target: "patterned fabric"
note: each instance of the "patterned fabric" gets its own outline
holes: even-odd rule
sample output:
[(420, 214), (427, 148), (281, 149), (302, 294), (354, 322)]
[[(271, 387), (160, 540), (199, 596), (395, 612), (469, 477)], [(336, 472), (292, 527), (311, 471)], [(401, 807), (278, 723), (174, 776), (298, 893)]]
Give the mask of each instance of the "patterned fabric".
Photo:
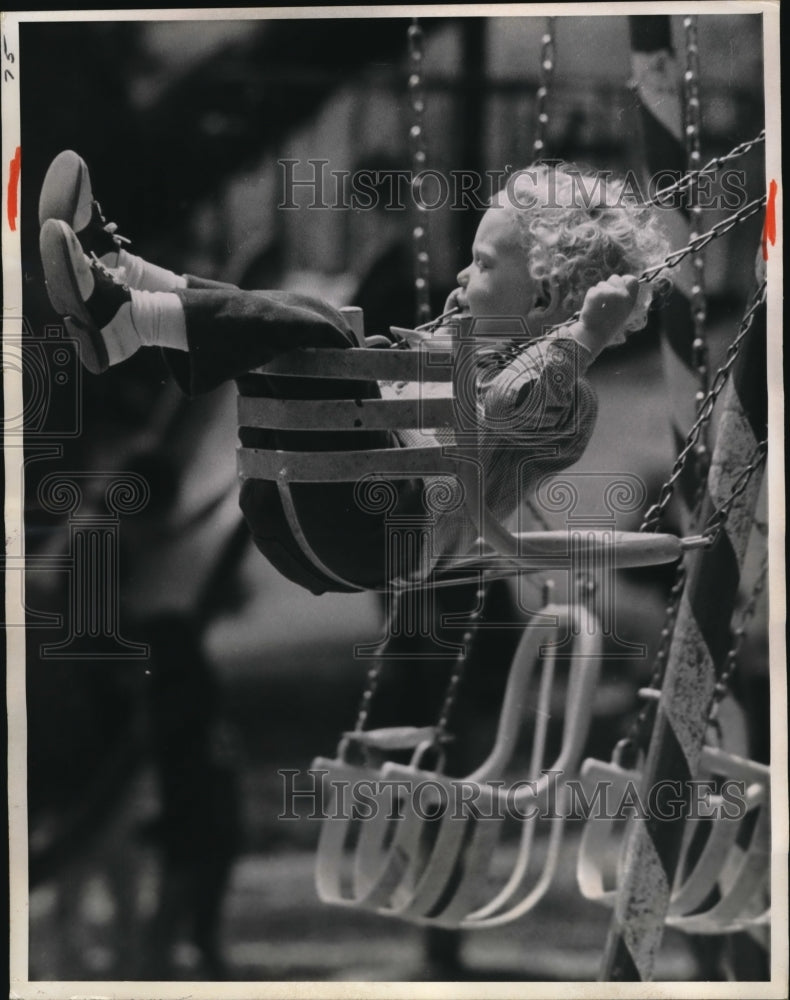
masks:
[[(543, 477), (567, 468), (582, 456), (592, 434), (597, 416), (597, 396), (585, 374), (593, 358), (588, 350), (573, 339), (557, 336), (537, 341), (510, 358), (494, 354), (482, 359), (477, 380), (477, 418), (480, 429), (479, 444), (486, 504), (499, 522), (506, 522), (534, 490)], [(433, 553), (427, 553), (421, 572), (428, 572), (438, 556), (465, 554), (478, 537), (478, 530), (461, 507), (437, 517), (433, 535)], [(404, 446), (417, 446), (431, 443), (454, 444), (453, 431), (435, 429), (426, 431), (402, 431), (397, 435)], [(437, 384), (385, 383), (380, 386), (383, 397), (429, 396), (440, 388)], [(459, 485), (452, 476), (436, 476), (426, 480), (426, 486), (443, 484), (446, 490), (457, 494)]]

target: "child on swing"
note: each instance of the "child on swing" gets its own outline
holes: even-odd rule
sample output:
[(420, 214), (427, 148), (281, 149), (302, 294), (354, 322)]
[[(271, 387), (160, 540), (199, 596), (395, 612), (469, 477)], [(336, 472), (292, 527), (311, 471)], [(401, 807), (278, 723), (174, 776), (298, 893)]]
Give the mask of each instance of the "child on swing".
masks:
[[(669, 249), (653, 210), (621, 199), (622, 185), (598, 175), (541, 165), (513, 176), (482, 217), (474, 242), (471, 263), (458, 274), (459, 287), (449, 296), (445, 310), (470, 315), (483, 339), (476, 390), (482, 412), (485, 503), (499, 521), (509, 518), (544, 475), (565, 469), (583, 455), (597, 414), (596, 396), (584, 373), (602, 351), (644, 326), (653, 292), (649, 284), (639, 285), (634, 275), (661, 262)], [(234, 378), (242, 394), (294, 398), (377, 398), (400, 390), (370, 382), (250, 375), (250, 371), (295, 348), (350, 348), (357, 344), (342, 314), (324, 302), (297, 293), (250, 290), (168, 271), (129, 252), (94, 200), (87, 164), (68, 150), (54, 159), (44, 180), (39, 206), (42, 260), (50, 301), (80, 345), (83, 364), (96, 375), (148, 346), (162, 347), (174, 377), (185, 392), (197, 395)], [(345, 588), (310, 562), (291, 533), (275, 483), (246, 479), (239, 502), (258, 548), (282, 574), (315, 593), (377, 587), (387, 584), (383, 516), (359, 508), (352, 483), (293, 484), (293, 500), (306, 537), (322, 563), (350, 585)], [(408, 433), (268, 431), (240, 428), (242, 446), (327, 451), (409, 445)], [(462, 511), (437, 516), (431, 552), (424, 554), (422, 571), (428, 573), (438, 556), (465, 554), (476, 540), (475, 528)], [(397, 480), (397, 513), (423, 512), (425, 481)]]

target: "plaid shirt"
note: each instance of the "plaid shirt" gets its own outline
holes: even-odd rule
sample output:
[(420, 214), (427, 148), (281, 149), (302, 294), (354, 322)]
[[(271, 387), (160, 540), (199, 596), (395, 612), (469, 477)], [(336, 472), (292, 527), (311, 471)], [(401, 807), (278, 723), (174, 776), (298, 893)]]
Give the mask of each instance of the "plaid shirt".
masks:
[[(482, 353), (477, 378), (477, 418), (486, 504), (500, 522), (507, 521), (546, 475), (559, 472), (580, 459), (591, 437), (597, 414), (597, 397), (585, 374), (592, 360), (590, 352), (575, 340), (558, 336), (537, 341), (513, 356)], [(433, 530), (433, 552), (424, 552), (421, 573), (428, 573), (439, 556), (459, 555), (469, 551), (479, 533), (461, 505), (451, 511), (437, 514)], [(453, 430), (400, 431), (398, 437), (404, 446), (423, 446), (429, 443), (454, 444)], [(382, 396), (430, 395), (440, 390), (439, 384), (391, 383), (381, 385)], [(458, 495), (458, 482), (451, 476), (436, 476), (426, 477), (425, 486), (442, 488), (447, 496)]]

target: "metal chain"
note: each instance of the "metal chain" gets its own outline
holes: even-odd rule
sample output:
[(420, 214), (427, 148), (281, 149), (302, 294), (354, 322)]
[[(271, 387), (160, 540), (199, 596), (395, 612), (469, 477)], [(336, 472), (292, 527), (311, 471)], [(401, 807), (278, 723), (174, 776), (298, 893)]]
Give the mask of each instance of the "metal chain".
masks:
[[(674, 627), (687, 575), (685, 562), (681, 560), (678, 565), (673, 585), (670, 592), (663, 625), (648, 687), (649, 691), (659, 691), (663, 683)], [(637, 767), (639, 750), (646, 750), (647, 738), (655, 711), (655, 701), (650, 698), (644, 698), (642, 707), (631, 722), (626, 736), (617, 743), (614, 753), (614, 761), (626, 769), (633, 769)]]
[[(482, 587), (475, 592), (475, 599), (478, 606), (470, 613), (468, 627), (461, 638), (465, 646), (458, 652), (435, 728), (434, 745), (439, 746), (448, 740), (447, 731), (450, 715), (457, 699), (458, 691), (464, 675), (469, 644), (474, 640), (482, 612), (486, 589)], [(371, 710), (371, 705), (377, 691), (383, 670), (384, 660), (383, 655), (387, 648), (392, 634), (392, 626), (397, 616), (399, 604), (402, 594), (392, 597), (386, 622), (384, 638), (376, 650), (374, 662), (366, 674), (366, 686), (360, 701), (354, 732), (360, 733), (365, 730)]]
[[(700, 142), (699, 53), (696, 16), (688, 16), (683, 21), (686, 44), (686, 69), (684, 75), (685, 121), (685, 133), (689, 172), (698, 171), (701, 159)], [(698, 412), (704, 402), (708, 388), (708, 348), (705, 336), (705, 325), (707, 317), (707, 303), (705, 291), (704, 256), (699, 249), (692, 256), (693, 275), (690, 302), (694, 331), (692, 346), (692, 359), (698, 383), (695, 401)], [(692, 242), (699, 237), (702, 230), (702, 210), (699, 203), (699, 182), (697, 177), (689, 186), (690, 204), (690, 238)], [(702, 432), (695, 454), (697, 478), (700, 483), (706, 476), (709, 463), (709, 446), (706, 433)]]
[(736, 500), (745, 490), (754, 474), (763, 464), (767, 455), (768, 443), (767, 437), (759, 443), (754, 451), (748, 464), (740, 474), (732, 488), (727, 500), (711, 515), (702, 532), (707, 541), (709, 546), (713, 546), (718, 539), (723, 529)]
[[(687, 575), (686, 564), (680, 561), (669, 598), (652, 673), (647, 690), (652, 693), (660, 690), (664, 679), (673, 632)], [(646, 750), (647, 738), (655, 711), (656, 701), (650, 696), (644, 698), (644, 704), (630, 725), (627, 735), (616, 746), (613, 760), (621, 766), (630, 769), (637, 766), (639, 750)], [(708, 722), (713, 723), (718, 710), (718, 704), (727, 693), (745, 631), (765, 582), (767, 552), (758, 579), (749, 602), (744, 610), (740, 627), (734, 631), (734, 640), (723, 672), (714, 688), (714, 700)], [(712, 547), (718, 538), (737, 498), (743, 493), (755, 472), (764, 461), (767, 450), (767, 438), (758, 445), (750, 461), (738, 478), (725, 502), (709, 519), (702, 533)]]
[(763, 302), (767, 282), (763, 280), (756, 291), (741, 321), (737, 334), (727, 350), (726, 360), (714, 377), (698, 416), (687, 436), (684, 446), (678, 455), (669, 478), (662, 487), (657, 503), (649, 509), (639, 530), (644, 531), (655, 531), (673, 495), (675, 486), (685, 467), (686, 462), (696, 445), (702, 429), (710, 420), (716, 400), (724, 387), (730, 371), (738, 355), (742, 342), (752, 325), (755, 313)]
[(556, 17), (547, 17), (546, 22), (546, 30), (541, 39), (540, 74), (540, 84), (536, 93), (536, 106), (535, 133), (532, 150), (532, 160), (537, 161), (543, 157), (545, 150), (545, 143), (548, 121), (547, 105), (549, 92), (553, 79), (556, 62), (555, 29)]
[(414, 282), (416, 302), (416, 323), (424, 323), (431, 318), (430, 297), (430, 264), (427, 239), (427, 215), (421, 189), (421, 177), (426, 165), (426, 153), (424, 119), (425, 103), (423, 82), (424, 34), (416, 16), (408, 30), (409, 60), (408, 86), (413, 117), (413, 123), (409, 131), (412, 160), (412, 177), (411, 184), (417, 220), (412, 232), (414, 259)]
[(461, 637), (465, 647), (458, 652), (436, 725), (435, 743), (438, 745), (447, 740), (447, 730), (450, 715), (457, 699), (459, 689), (464, 675), (467, 658), (468, 646), (474, 639), (482, 612), (486, 591), (483, 586), (476, 591), (475, 596), (477, 607), (469, 615), (469, 627)]
[(730, 684), (738, 663), (738, 659), (745, 635), (756, 610), (757, 603), (764, 589), (767, 578), (768, 562), (768, 555), (767, 550), (763, 556), (760, 568), (750, 597), (741, 614), (739, 624), (732, 632), (732, 644), (728, 653), (723, 670), (714, 688), (713, 699), (708, 719), (708, 724), (716, 724), (717, 718), (721, 703), (729, 690)]
[(393, 632), (393, 626), (397, 613), (399, 595), (390, 595), (390, 601), (385, 624), (385, 635), (375, 652), (375, 657), (373, 663), (366, 674), (366, 685), (362, 695), (354, 729), (355, 732), (361, 732), (365, 729), (370, 712), (371, 704), (379, 685), (383, 668), (384, 660), (383, 655), (386, 650)]
[(726, 163), (738, 158), (751, 150), (754, 146), (765, 142), (765, 130), (763, 129), (756, 137), (736, 146), (726, 154), (713, 158), (700, 169), (688, 172), (676, 182), (659, 190), (653, 198), (645, 202), (645, 206), (660, 207), (670, 196), (684, 192), (699, 181), (704, 176), (716, 173)]
[(639, 276), (638, 281), (642, 283), (652, 281), (664, 268), (672, 268), (676, 266), (691, 253), (696, 252), (710, 243), (714, 239), (724, 234), (756, 213), (767, 204), (767, 195), (763, 195), (745, 205), (731, 216), (719, 222), (705, 233), (689, 241), (688, 245), (683, 248), (669, 254), (662, 263), (646, 270)]
[[(733, 215), (719, 222), (706, 232), (692, 240), (684, 247), (671, 253), (660, 263), (642, 272), (636, 279), (639, 284), (652, 282), (663, 270), (676, 267), (686, 256), (697, 251), (755, 214), (768, 203), (766, 194), (744, 206)], [(579, 319), (582, 311), (578, 310), (565, 320), (546, 329), (546, 333), (540, 338), (531, 338), (530, 342), (535, 340), (546, 339), (555, 331), (570, 325)]]

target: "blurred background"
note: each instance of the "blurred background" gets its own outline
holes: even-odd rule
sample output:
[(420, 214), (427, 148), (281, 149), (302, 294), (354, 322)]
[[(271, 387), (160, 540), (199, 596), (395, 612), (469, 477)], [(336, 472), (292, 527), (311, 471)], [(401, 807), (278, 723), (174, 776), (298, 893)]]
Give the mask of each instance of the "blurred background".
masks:
[[(98, 379), (55, 358), (64, 338), (45, 294), (38, 254), (37, 200), (46, 167), (59, 151), (71, 147), (87, 160), (104, 213), (133, 241), (132, 251), (172, 269), (259, 288), (289, 288), (364, 307), (367, 332), (414, 323), (411, 212), (311, 208), (312, 190), (294, 188), (296, 208), (284, 209), (284, 160), (298, 161), (293, 177), (310, 178), (309, 160), (327, 160), (327, 171), (405, 170), (410, 168), (407, 18), (28, 23), (20, 28), (22, 79), (22, 241), (26, 331), (24, 376), (29, 403), (25, 471), (31, 979), (423, 980), (442, 979), (582, 980), (596, 977), (608, 916), (577, 894), (572, 831), (558, 882), (534, 912), (509, 928), (470, 935), (428, 934), (416, 927), (318, 904), (311, 880), (317, 823), (278, 821), (284, 788), (277, 768), (306, 768), (316, 754), (332, 755), (340, 731), (352, 727), (368, 663), (353, 657), (354, 643), (376, 640), (383, 609), (375, 594), (310, 596), (278, 577), (250, 547), (236, 506), (234, 389), (185, 402), (155, 352), (144, 352)], [(439, 171), (499, 171), (530, 162), (545, 18), (423, 19), (426, 165)], [(641, 175), (644, 160), (626, 17), (560, 17), (556, 26), (556, 69), (548, 103), (547, 155)], [(629, 472), (642, 478), (653, 500), (675, 457), (656, 321), (644, 334), (606, 356), (593, 371), (602, 406), (593, 442), (574, 472)], [(757, 134), (763, 123), (762, 28), (757, 14), (699, 17), (702, 162)], [(660, 572), (619, 574), (617, 634), (622, 641), (645, 644), (644, 656), (608, 661), (594, 707), (589, 754), (606, 759), (637, 708), (635, 691), (649, 676), (672, 575)], [(733, 336), (751, 285), (762, 217), (757, 216), (705, 250), (711, 371)], [(472, 766), (496, 720), (509, 641), (491, 630), (475, 655), (458, 717), (461, 759)], [(102, 538), (112, 569), (113, 620), (95, 626), (75, 621), (74, 579), (61, 563), (80, 530)], [(438, 313), (468, 255), (480, 212), (444, 210), (428, 213), (432, 311)], [(767, 760), (765, 608), (760, 607), (744, 648), (742, 745)], [(656, 979), (723, 978), (721, 942), (693, 941), (668, 931)], [(412, 665), (384, 689), (403, 714), (442, 687), (436, 668)], [(749, 198), (764, 191), (763, 153), (759, 147), (740, 160)], [(505, 585), (496, 598), (517, 621), (538, 598)], [(110, 485), (125, 484), (138, 498), (127, 507), (106, 505)], [(81, 497), (58, 503), (57, 486), (62, 478), (80, 483)], [(59, 371), (38, 406), (39, 373)], [(682, 63), (682, 19), (671, 18), (671, 32)], [(622, 515), (618, 527), (636, 529), (641, 511)], [(708, 209), (706, 229), (728, 212)]]

